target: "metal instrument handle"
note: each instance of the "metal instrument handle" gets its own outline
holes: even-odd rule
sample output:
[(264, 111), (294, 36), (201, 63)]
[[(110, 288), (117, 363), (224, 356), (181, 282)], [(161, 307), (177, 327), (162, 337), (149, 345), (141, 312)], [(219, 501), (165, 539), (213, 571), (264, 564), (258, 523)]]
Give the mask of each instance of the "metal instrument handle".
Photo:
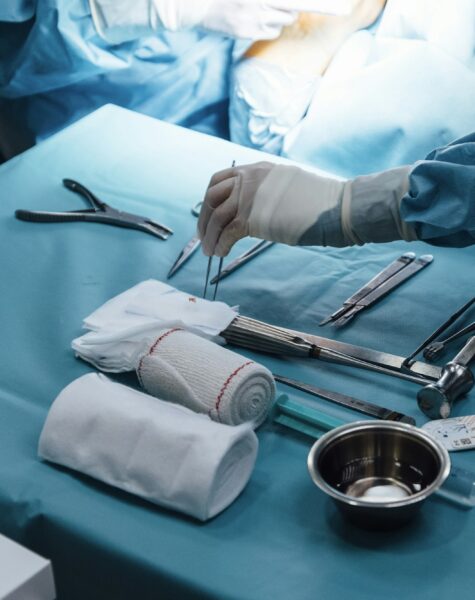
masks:
[(464, 366), (468, 366), (473, 359), (475, 355), (475, 336), (471, 336), (462, 349), (454, 358), (452, 362)]
[(361, 300), (391, 278), (396, 274), (407, 267), (415, 259), (416, 255), (412, 251), (402, 255), (397, 259), (391, 263), (351, 296), (344, 301), (343, 306), (328, 317), (322, 320), (319, 324), (321, 326), (331, 321), (334, 321), (342, 316)]
[(94, 211), (89, 210), (86, 212), (76, 211), (70, 213), (66, 212), (31, 211), (27, 210), (19, 209), (15, 211), (15, 215), (19, 220), (42, 223), (51, 222), (67, 222), (87, 220), (88, 215), (94, 214)]
[(453, 323), (465, 312), (472, 306), (475, 301), (475, 297), (473, 297), (459, 309), (454, 313), (440, 326), (413, 351), (403, 362), (403, 366), (410, 367), (412, 363), (414, 358), (427, 346), (442, 333)]
[(107, 211), (108, 205), (100, 200), (87, 188), (78, 182), (69, 178), (65, 178), (63, 181), (63, 185), (68, 189), (84, 197), (92, 206), (98, 210), (103, 211)]
[(273, 374), (275, 380), (280, 383), (334, 403), (373, 417), (385, 420), (404, 422), (415, 425), (414, 419), (396, 411), (393, 411), (369, 402), (360, 400), (356, 398), (343, 394), (324, 389), (275, 374)]
[(402, 270), (405, 270), (407, 266), (413, 262), (416, 256), (412, 251), (401, 256), (378, 274), (353, 295), (344, 302), (344, 304), (357, 304), (364, 298), (378, 289), (382, 284), (391, 279)]
[(395, 288), (417, 273), (433, 261), (432, 255), (424, 255), (407, 266), (406, 268), (402, 269), (392, 277), (361, 300), (358, 304), (362, 306), (367, 307), (384, 297)]
[(445, 349), (446, 346), (450, 344), (454, 341), (458, 339), (475, 330), (475, 321), (467, 326), (459, 330), (443, 340), (433, 342), (427, 345), (423, 352), (423, 356), (428, 360), (432, 360)]

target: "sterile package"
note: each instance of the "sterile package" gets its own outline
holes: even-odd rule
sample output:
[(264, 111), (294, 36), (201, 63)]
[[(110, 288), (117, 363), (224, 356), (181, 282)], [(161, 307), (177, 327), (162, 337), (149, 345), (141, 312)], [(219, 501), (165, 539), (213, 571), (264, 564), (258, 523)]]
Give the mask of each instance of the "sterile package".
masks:
[(203, 521), (212, 518), (232, 503), (241, 492), (250, 478), (257, 457), (258, 441), (250, 425), (245, 424), (233, 427), (216, 423), (204, 415), (197, 414), (183, 407), (163, 401), (113, 381), (101, 374), (94, 373), (80, 377), (60, 392), (49, 412), (39, 440), (38, 454), (41, 458), (76, 470), (164, 507), (185, 513)]
[(457, 451), (475, 448), (475, 415), (466, 416), (435, 420), (430, 421), (421, 427), (438, 440), (450, 451)]

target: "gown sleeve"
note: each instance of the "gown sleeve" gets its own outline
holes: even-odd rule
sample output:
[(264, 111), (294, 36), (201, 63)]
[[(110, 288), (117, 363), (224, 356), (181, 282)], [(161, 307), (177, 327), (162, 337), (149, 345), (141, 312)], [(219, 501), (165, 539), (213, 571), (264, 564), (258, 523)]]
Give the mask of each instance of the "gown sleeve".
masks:
[(475, 132), (444, 147), (432, 151), (425, 160), (416, 163), (409, 177), (409, 191), (401, 201), (401, 215), (404, 221), (414, 227), (418, 238), (434, 245), (457, 247), (464, 247), (475, 243)]

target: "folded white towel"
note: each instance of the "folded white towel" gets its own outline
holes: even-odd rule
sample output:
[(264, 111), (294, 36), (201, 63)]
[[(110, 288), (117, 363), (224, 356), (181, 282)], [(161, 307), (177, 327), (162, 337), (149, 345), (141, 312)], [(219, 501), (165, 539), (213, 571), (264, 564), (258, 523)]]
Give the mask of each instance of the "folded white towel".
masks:
[(72, 341), (73, 350), (82, 358), (103, 371), (116, 372), (130, 371), (136, 368), (138, 360), (158, 336), (158, 332), (166, 328), (179, 327), (219, 343), (223, 342), (219, 335), (234, 319), (238, 314), (235, 309), (222, 302), (213, 302), (189, 295), (159, 281), (147, 280), (133, 287), (108, 301), (84, 320), (83, 326), (91, 332)]
[(137, 374), (144, 389), (154, 396), (183, 405), (194, 411), (207, 413), (213, 420), (230, 425), (236, 425), (246, 422), (252, 422), (255, 427), (262, 423), (272, 405), (275, 395), (275, 386), (272, 374), (267, 368), (238, 354), (184, 330), (175, 328), (163, 330), (147, 352), (140, 359), (137, 366)]
[(256, 459), (258, 444), (257, 438), (249, 425), (233, 427), (216, 423), (204, 415), (196, 414), (183, 407), (161, 401), (148, 395), (112, 381), (100, 374), (88, 374), (74, 381), (59, 394), (51, 407), (40, 438), (38, 453), (41, 458), (69, 467), (139, 496), (159, 505), (185, 513), (204, 521), (224, 510), (240, 493), (248, 482)]

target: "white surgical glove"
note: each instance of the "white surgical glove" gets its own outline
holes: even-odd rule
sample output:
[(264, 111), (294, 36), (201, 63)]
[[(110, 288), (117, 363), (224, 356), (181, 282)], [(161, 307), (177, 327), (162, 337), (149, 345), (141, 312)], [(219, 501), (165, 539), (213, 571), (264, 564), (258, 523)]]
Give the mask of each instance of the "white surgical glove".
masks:
[(233, 37), (254, 40), (272, 39), (278, 37), (283, 27), (294, 23), (300, 11), (336, 14), (348, 14), (350, 0), (190, 0), (89, 0), (93, 20), (99, 34), (110, 43), (116, 44), (153, 33), (162, 28), (175, 31), (196, 27)]
[(208, 30), (233, 37), (254, 40), (274, 39), (278, 37), (285, 26), (290, 25), (295, 21), (298, 15), (295, 2), (282, 0), (269, 0), (265, 2), (257, 0), (212, 0), (207, 2), (208, 8), (199, 25)]
[(245, 236), (250, 236), (291, 245), (318, 245), (340, 247), (371, 242), (385, 242), (401, 239), (408, 241), (417, 239), (413, 228), (401, 220), (399, 206), (402, 198), (408, 190), (410, 167), (402, 167), (376, 174), (345, 181), (308, 172), (297, 167), (262, 162), (228, 169), (216, 173), (211, 180), (205, 196), (198, 224), (198, 230), (204, 253), (208, 255), (226, 256), (234, 243)]
[[(210, 0), (201, 3), (208, 6), (205, 15), (195, 23), (210, 31), (221, 33), (232, 37), (256, 40), (273, 39), (279, 36), (283, 27), (290, 25), (294, 22), (300, 12), (313, 12), (337, 15), (345, 15), (350, 13), (355, 0), (218, 0)], [(186, 4), (189, 0), (181, 0)]]

